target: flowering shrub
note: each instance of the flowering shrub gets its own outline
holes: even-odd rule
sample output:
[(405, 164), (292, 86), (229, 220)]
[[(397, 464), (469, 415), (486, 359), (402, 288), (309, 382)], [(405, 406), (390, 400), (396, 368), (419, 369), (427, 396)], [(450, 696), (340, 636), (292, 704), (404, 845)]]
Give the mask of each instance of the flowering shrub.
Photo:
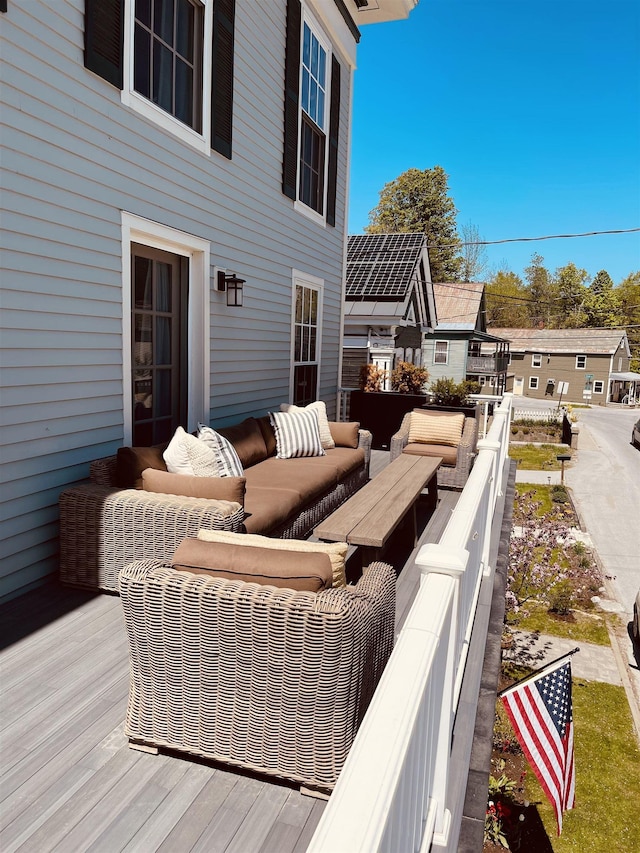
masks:
[(415, 394), (419, 394), (423, 393), (423, 388), (429, 377), (429, 371), (425, 368), (402, 360), (393, 370), (391, 374), (391, 382), (392, 390), (404, 393)]
[(524, 783), (524, 773), (521, 777), (519, 784), (514, 780), (510, 779), (504, 771), (505, 767), (505, 761), (501, 759), (497, 763), (497, 770), (501, 775), (497, 777), (490, 775), (489, 780), (489, 798), (485, 817), (484, 834), (484, 841), (498, 844), (507, 849), (514, 848), (519, 845), (520, 833), (520, 823), (525, 818), (514, 798), (518, 792), (522, 792)]
[(592, 596), (601, 588), (602, 580), (596, 565), (583, 543), (576, 541), (575, 533), (569, 526), (563, 505), (556, 504), (551, 512), (542, 517), (538, 516), (539, 502), (534, 501), (532, 492), (516, 495), (514, 511), (515, 524), (511, 535), (507, 581), (505, 618), (508, 624), (516, 622), (520, 614), (527, 615), (526, 604), (534, 600), (565, 614), (576, 606), (590, 607)]
[(371, 363), (362, 365), (359, 374), (359, 389), (366, 392), (378, 392), (382, 391), (384, 381), (387, 375), (387, 371)]

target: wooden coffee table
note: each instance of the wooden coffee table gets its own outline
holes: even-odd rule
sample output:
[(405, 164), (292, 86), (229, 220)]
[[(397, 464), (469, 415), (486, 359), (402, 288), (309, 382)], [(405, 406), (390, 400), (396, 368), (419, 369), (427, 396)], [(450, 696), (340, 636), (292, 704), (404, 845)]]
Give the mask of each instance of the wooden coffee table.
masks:
[(366, 560), (377, 559), (391, 535), (408, 513), (412, 515), (413, 523), (414, 545), (416, 541), (416, 504), (424, 489), (428, 489), (427, 498), (435, 509), (437, 494), (437, 471), (443, 459), (439, 458), (402, 454), (388, 465), (374, 478), (322, 522), (314, 531), (316, 537), (325, 541), (340, 541), (366, 549)]

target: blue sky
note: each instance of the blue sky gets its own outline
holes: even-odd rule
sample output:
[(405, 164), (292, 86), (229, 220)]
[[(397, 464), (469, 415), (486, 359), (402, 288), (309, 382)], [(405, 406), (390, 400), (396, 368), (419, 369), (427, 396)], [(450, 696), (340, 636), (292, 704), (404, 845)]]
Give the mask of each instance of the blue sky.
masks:
[[(427, 169), (440, 164), (449, 176), (450, 193), (458, 209), (457, 224), (473, 223), (484, 240), (640, 228), (640, 1), (631, 0), (421, 0), (407, 20), (363, 27), (355, 72), (349, 212), (349, 234), (362, 233), (384, 185), (409, 168)], [(631, 272), (640, 270), (640, 232), (629, 234), (487, 246), (488, 263), (495, 269), (504, 266), (521, 275), (535, 251), (542, 255), (550, 271), (571, 261), (592, 275), (605, 268), (617, 284)]]

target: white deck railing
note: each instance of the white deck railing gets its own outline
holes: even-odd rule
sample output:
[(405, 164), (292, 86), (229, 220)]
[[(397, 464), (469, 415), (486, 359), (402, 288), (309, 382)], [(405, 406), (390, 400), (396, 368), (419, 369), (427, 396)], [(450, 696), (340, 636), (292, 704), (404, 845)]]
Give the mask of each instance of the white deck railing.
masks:
[(493, 422), (486, 438), (478, 443), (478, 458), (439, 543), (422, 546), (416, 561), (422, 570), (422, 582), (388, 664), (334, 790), (308, 848), (308, 853), (424, 853), (432, 849), (447, 851), (456, 845), (465, 790), (450, 790), (449, 776), (452, 733), (482, 578), (493, 574), (489, 561), (491, 532), (508, 449), (512, 394), (507, 394), (494, 412)]

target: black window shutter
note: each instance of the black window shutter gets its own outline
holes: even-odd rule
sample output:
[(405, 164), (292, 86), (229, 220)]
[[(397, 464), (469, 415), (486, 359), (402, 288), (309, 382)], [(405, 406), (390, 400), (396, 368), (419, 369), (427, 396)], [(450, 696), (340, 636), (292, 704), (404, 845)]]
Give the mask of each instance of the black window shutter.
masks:
[(230, 160), (232, 156), (233, 95), (234, 75), (234, 38), (235, 0), (215, 0), (213, 16), (212, 96), (211, 101), (211, 147)]
[(124, 0), (85, 0), (85, 17), (84, 32), (85, 40), (84, 63), (86, 67), (119, 89), (123, 87), (123, 34)]
[(284, 117), (284, 141), (282, 191), (285, 195), (294, 200), (297, 198), (297, 175), (298, 167), (297, 158), (299, 125), (298, 105), (299, 99), (300, 50), (300, 37), (302, 13), (300, 0), (287, 0), (287, 18), (285, 64)]
[(326, 220), (328, 225), (335, 226), (335, 221), (337, 186), (338, 149), (339, 139), (341, 72), (341, 67), (334, 54), (332, 60), (331, 92), (329, 135), (328, 170), (327, 201), (327, 207)]

